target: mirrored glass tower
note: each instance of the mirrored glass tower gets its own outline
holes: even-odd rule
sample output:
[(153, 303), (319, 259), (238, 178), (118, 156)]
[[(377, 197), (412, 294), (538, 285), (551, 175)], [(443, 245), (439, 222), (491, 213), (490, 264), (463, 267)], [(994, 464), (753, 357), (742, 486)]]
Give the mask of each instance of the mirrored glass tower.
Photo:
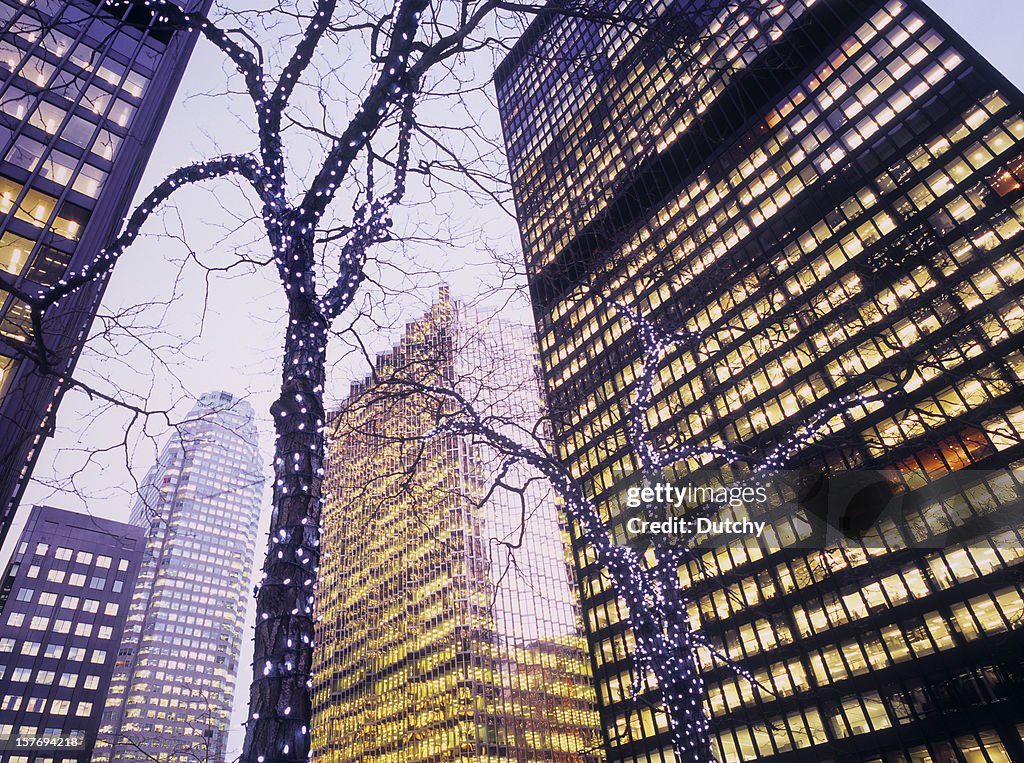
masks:
[(559, 511), (547, 489), (528, 473), (510, 470), (502, 481), (522, 491), (489, 490), (502, 461), (467, 437), (443, 436), (423, 439), (437, 420), (436, 400), (390, 385), (400, 379), (450, 384), (491, 414), (530, 429), (539, 421), (541, 408), (531, 332), (524, 327), (481, 318), (443, 292), (426, 316), (409, 324), (399, 345), (378, 357), (375, 376), (353, 385), (350, 397), (332, 421), (326, 470), (322, 571), (317, 594), (317, 648), (314, 667), (313, 757), (324, 763), (426, 763), (430, 761), (499, 761), (593, 763), (598, 742), (590, 673), (568, 566)]
[(173, 763), (200, 760), (218, 763), (224, 760), (228, 726), (238, 666), (264, 483), (251, 405), (228, 392), (216, 391), (203, 394), (178, 432), (169, 439), (142, 484), (130, 521), (147, 529), (146, 549), (121, 642), (93, 758), (94, 763), (161, 760)]

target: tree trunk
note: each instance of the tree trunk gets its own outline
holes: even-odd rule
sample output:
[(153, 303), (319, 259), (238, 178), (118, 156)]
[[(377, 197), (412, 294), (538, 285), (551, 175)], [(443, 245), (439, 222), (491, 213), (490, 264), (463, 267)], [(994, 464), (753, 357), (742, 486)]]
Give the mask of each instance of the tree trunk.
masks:
[(670, 554), (658, 566), (658, 577), (666, 607), (664, 629), (658, 636), (662, 640), (660, 652), (665, 658), (653, 660), (653, 667), (662, 695), (662, 701), (669, 718), (673, 747), (678, 763), (715, 763), (711, 742), (709, 722), (704, 709), (706, 690), (696, 657), (696, 645), (691, 635), (691, 629), (680, 587), (674, 556)]
[(565, 502), (569, 516), (579, 522), (584, 538), (597, 550), (599, 559), (611, 576), (616, 594), (627, 603), (636, 642), (635, 650), (644, 655), (636, 667), (647, 665), (657, 680), (662, 696), (662, 705), (668, 717), (673, 749), (678, 763), (716, 763), (712, 748), (709, 722), (704, 710), (706, 689), (696, 658), (696, 649), (678, 574), (679, 565), (684, 556), (678, 549), (660, 549), (653, 570), (644, 570), (642, 561), (614, 543), (593, 505), (579, 487), (557, 468), (541, 459), (530, 462), (546, 475)]
[[(254, 672), (244, 747), (241, 759), (243, 763), (306, 763), (310, 746), (312, 667), (314, 630), (313, 595), (320, 555), (321, 488), (324, 452), (324, 423), (323, 396), (327, 327), (316, 309), (311, 275), (296, 276), (289, 299), (289, 324), (286, 331), (281, 395), (271, 407), (276, 429), (273, 501), (269, 543), (262, 579), (257, 591)], [(312, 241), (295, 241), (293, 247), (311, 247)]]

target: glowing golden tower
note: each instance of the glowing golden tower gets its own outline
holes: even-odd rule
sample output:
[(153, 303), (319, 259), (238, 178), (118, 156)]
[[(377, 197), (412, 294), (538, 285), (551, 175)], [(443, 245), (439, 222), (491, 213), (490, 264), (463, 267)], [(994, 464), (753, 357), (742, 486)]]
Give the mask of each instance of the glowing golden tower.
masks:
[(491, 412), (530, 425), (539, 419), (539, 394), (532, 337), (526, 328), (480, 318), (442, 292), (439, 300), (421, 320), (409, 324), (400, 345), (379, 357), (374, 377), (353, 385), (352, 394), (332, 422), (325, 481), (323, 557), (318, 595), (318, 649), (314, 675), (314, 760), (336, 762), (519, 761), (591, 762), (599, 739), (591, 679), (558, 509), (542, 485), (510, 470), (503, 481), (524, 486), (523, 495), (487, 491), (499, 461), (482, 447), (456, 435), (422, 439), (436, 422), (437, 401), (420, 394), (399, 393), (392, 384), (399, 378), (451, 385)]

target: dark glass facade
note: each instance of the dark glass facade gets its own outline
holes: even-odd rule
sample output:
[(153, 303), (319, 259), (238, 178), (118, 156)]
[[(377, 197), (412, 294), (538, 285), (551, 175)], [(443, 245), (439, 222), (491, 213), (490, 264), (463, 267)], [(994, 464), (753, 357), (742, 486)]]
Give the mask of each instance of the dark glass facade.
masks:
[[(1024, 423), (1024, 103), (1021, 94), (918, 0), (767, 0), (763, 2), (633, 3), (615, 7), (646, 24), (607, 24), (550, 13), (532, 25), (495, 74), (550, 407), (561, 456), (597, 499), (616, 539), (628, 537), (614, 495), (622, 475), (636, 469), (622, 425), (641, 360), (635, 330), (612, 303), (623, 302), (665, 329), (700, 332), (701, 343), (674, 347), (660, 368), (647, 420), (657, 444), (707, 446), (706, 455), (679, 468), (720, 466), (710, 448), (769, 450), (815, 414), (856, 395), (875, 398), (864, 405), (842, 404), (817, 439), (795, 452), (790, 463), (927, 470), (934, 476), (983, 466), (996, 471), (973, 481), (971, 502), (934, 492), (870, 543), (855, 541), (811, 552), (784, 542), (768, 549), (741, 543), (702, 549), (700, 565), (680, 569), (691, 621), (719, 651), (754, 674), (756, 686), (701, 651), (716, 753), (720, 761), (1007, 761), (1024, 759), (1022, 541), (1016, 528), (984, 538), (982, 513), (1019, 515)], [(639, 703), (631, 698), (631, 639), (624, 607), (603, 582), (591, 550), (575, 535), (574, 549), (609, 761), (672, 760), (656, 687)], [(914, 549), (955, 529), (959, 538)]]
[[(55, 375), (44, 375), (17, 354), (17, 346), (31, 340), (34, 330), (27, 307), (4, 289), (5, 283), (29, 292), (54, 285), (68, 272), (78, 270), (115, 236), (131, 201), (195, 39), (194, 34), (168, 35), (166, 29), (149, 29), (149, 20), (133, 13), (127, 23), (106, 11), (104, 4), (61, 0), (27, 3), (0, 1), (0, 540), (5, 535), (43, 441), (52, 432), (57, 405), (63, 392)], [(105, 280), (77, 291), (50, 313), (42, 328), (58, 374), (71, 372), (105, 286)]]
[(131, 525), (38, 505), (33, 509), (2, 583), (0, 609), (0, 741), (23, 736), (75, 736), (85, 738), (84, 746), (65, 750), (55, 748), (29, 752), (10, 741), (2, 741), (2, 759), (8, 763), (89, 761), (145, 543), (144, 531)]

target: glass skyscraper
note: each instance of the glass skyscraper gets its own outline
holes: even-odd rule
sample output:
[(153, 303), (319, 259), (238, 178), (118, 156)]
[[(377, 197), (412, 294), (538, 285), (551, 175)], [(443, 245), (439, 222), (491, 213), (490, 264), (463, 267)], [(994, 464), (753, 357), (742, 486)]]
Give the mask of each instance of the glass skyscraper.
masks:
[(198, 760), (223, 762), (245, 615), (264, 481), (251, 405), (228, 392), (216, 391), (203, 394), (177, 433), (169, 438), (142, 484), (130, 520), (147, 531), (146, 547), (103, 715), (93, 762), (155, 760), (173, 763)]
[[(94, 744), (145, 542), (145, 531), (132, 525), (43, 506), (34, 506), (0, 587), (0, 738), (6, 763), (37, 761), (88, 763)], [(55, 745), (32, 746), (28, 739), (51, 736), (81, 742), (62, 748)]]
[[(1022, 537), (1004, 521), (1021, 513), (1020, 464), (1024, 454), (1024, 98), (919, 0), (794, 0), (639, 2), (612, 5), (618, 24), (553, 12), (537, 18), (494, 75), (559, 455), (597, 499), (616, 539), (628, 537), (615, 497), (624, 476), (637, 468), (623, 427), (641, 360), (635, 328), (613, 303), (626, 304), (666, 331), (688, 330), (704, 338), (674, 347), (660, 366), (647, 421), (658, 446), (689, 444), (757, 454), (777, 445), (811, 416), (835, 406), (818, 441), (794, 454), (792, 462), (810, 468), (883, 468), (930, 473), (934, 488), (872, 542), (853, 541), (813, 551), (784, 543), (765, 548), (743, 542), (698, 549), (701, 564), (679, 569), (691, 623), (723, 654), (755, 676), (756, 686), (701, 650), (715, 754), (720, 761), (1024, 761), (1024, 600), (1021, 588)], [(573, 544), (609, 762), (673, 759), (656, 686), (638, 703), (631, 698), (633, 638), (622, 602), (603, 584), (593, 554), (576, 533)], [(679, 468), (722, 465), (711, 452)], [(989, 522), (1005, 529), (991, 538), (983, 532)]]
[(325, 763), (415, 763), (446, 760), (587, 763), (598, 760), (599, 740), (592, 686), (558, 507), (547, 490), (526, 471), (510, 470), (503, 481), (524, 491), (488, 493), (489, 481), (502, 465), (496, 454), (462, 436), (425, 437), (437, 421), (436, 400), (394, 386), (400, 379), (447, 384), (472, 399), (487, 413), (531, 428), (539, 418), (540, 400), (532, 333), (524, 327), (481, 317), (449, 296), (446, 288), (428, 313), (408, 326), (399, 346), (377, 357), (375, 376), (352, 386), (351, 395), (331, 421), (326, 467), (321, 573), (316, 597), (317, 637), (314, 670), (313, 759)]
[(83, 0), (50, 0), (32, 3), (0, 0), (0, 541), (4, 537), (44, 438), (52, 433), (57, 405), (63, 392), (57, 377), (71, 373), (105, 287), (105, 279), (76, 291), (50, 312), (42, 327), (56, 373), (47, 376), (17, 354), (16, 348), (31, 341), (35, 331), (28, 309), (4, 286), (30, 293), (56, 284), (69, 271), (78, 270), (106, 245), (118, 229), (132, 199), (195, 40), (195, 34), (174, 34), (151, 24), (148, 14), (133, 10), (124, 19), (125, 6), (112, 15), (104, 1), (96, 4)]

